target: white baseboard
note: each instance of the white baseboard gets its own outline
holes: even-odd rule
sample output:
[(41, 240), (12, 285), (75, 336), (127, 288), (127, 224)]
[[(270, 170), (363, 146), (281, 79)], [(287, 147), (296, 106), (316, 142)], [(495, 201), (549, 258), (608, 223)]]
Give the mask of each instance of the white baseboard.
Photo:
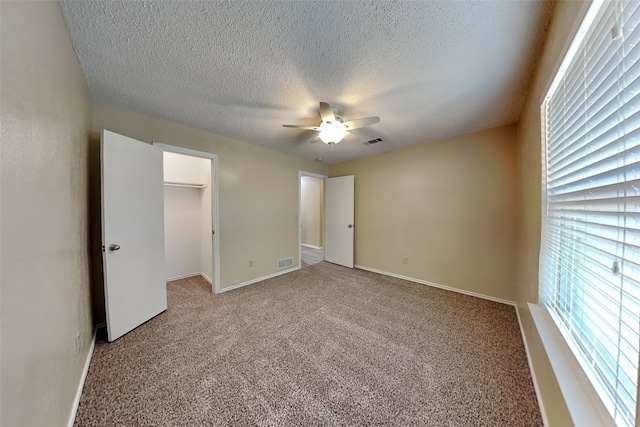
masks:
[(226, 292), (259, 282), (295, 271), (301, 268), (297, 266), (292, 268), (282, 271), (265, 276), (247, 281), (239, 284), (228, 287), (221, 288), (220, 293)]
[(97, 328), (94, 332), (92, 340), (85, 362), (74, 400), (70, 415), (67, 423), (68, 427), (73, 427), (82, 394), (83, 388), (88, 372), (92, 356), (94, 351), (97, 333)]
[(528, 343), (526, 338), (519, 311), (519, 308), (516, 304), (515, 308), (518, 322), (526, 354), (531, 375), (542, 419), (544, 427), (549, 427), (548, 418), (544, 406), (541, 393), (532, 361), (531, 355), (529, 349)]
[(323, 249), (323, 246), (319, 246), (303, 243), (301, 243), (301, 247), (302, 246), (314, 249)]
[(202, 275), (202, 273), (198, 272), (197, 273), (193, 273), (179, 276), (171, 278), (166, 279), (166, 282), (169, 282), (182, 279), (198, 276)]
[(425, 285), (442, 289), (459, 293), (484, 299), (509, 305), (515, 306), (515, 302), (478, 293), (457, 288), (443, 285), (423, 280), (401, 275), (358, 265), (354, 265), (353, 267), (368, 271), (405, 280)]
[(203, 273), (200, 273), (200, 274), (209, 284), (213, 285), (213, 283), (212, 279), (208, 277), (208, 276)]

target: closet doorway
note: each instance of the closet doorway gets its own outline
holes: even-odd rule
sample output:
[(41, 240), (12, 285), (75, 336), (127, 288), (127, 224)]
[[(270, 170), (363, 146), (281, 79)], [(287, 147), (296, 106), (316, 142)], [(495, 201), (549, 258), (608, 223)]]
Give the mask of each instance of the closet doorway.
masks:
[(212, 292), (219, 293), (219, 249), (218, 226), (217, 155), (154, 142), (153, 145), (163, 149), (164, 194), (165, 268), (167, 281), (200, 275), (211, 284)]

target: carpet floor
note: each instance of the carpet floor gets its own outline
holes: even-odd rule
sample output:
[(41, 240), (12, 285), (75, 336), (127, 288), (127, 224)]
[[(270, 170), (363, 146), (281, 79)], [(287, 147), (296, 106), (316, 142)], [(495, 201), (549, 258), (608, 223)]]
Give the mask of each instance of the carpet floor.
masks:
[(181, 279), (168, 284), (169, 309), (113, 343), (97, 341), (74, 426), (360, 426), (542, 426), (541, 419), (514, 308), (510, 306), (363, 271), (322, 262), (297, 271), (219, 295), (211, 294), (209, 284), (200, 278)]

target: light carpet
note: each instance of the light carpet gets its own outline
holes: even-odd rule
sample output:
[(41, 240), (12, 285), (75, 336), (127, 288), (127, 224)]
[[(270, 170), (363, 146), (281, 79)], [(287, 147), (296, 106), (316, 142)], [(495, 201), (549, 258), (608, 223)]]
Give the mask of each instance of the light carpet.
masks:
[(112, 343), (97, 342), (78, 411), (75, 426), (357, 426), (361, 425), (418, 426), (542, 426), (541, 419), (514, 308), (510, 306), (363, 271), (321, 262), (301, 270), (218, 295), (211, 294), (209, 284), (197, 277), (168, 283), (169, 310)]

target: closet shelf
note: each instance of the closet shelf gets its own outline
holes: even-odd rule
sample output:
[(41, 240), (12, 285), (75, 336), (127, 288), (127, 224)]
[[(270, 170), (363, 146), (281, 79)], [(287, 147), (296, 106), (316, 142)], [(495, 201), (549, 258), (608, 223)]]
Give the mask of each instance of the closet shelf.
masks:
[(207, 188), (205, 184), (185, 183), (175, 182), (171, 182), (165, 181), (164, 184), (166, 186), (185, 187), (202, 189)]

